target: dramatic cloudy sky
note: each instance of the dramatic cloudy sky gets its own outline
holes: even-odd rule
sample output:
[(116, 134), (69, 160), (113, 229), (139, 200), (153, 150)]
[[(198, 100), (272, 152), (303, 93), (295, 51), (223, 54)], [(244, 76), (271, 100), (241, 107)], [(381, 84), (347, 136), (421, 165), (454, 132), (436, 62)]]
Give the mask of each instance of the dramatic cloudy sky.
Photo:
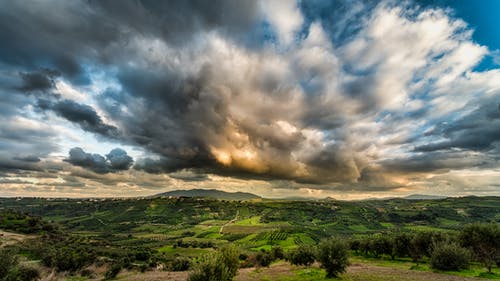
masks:
[(400, 1), (244, 0), (190, 1), (0, 0), (0, 196), (142, 196), (175, 189), (216, 188), (228, 191), (247, 191), (267, 197), (310, 196), (348, 199), (402, 195), (414, 193), (449, 195), (500, 195), (500, 66), (499, 1)]

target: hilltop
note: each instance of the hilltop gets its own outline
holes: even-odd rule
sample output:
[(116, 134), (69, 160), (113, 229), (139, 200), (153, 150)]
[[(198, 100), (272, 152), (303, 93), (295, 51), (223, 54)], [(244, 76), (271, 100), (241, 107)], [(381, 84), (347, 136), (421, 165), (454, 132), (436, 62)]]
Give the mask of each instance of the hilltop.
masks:
[(211, 198), (223, 200), (245, 200), (260, 199), (261, 197), (251, 193), (241, 192), (227, 192), (219, 190), (213, 189), (193, 189), (189, 190), (177, 190), (156, 194), (151, 197), (194, 197)]

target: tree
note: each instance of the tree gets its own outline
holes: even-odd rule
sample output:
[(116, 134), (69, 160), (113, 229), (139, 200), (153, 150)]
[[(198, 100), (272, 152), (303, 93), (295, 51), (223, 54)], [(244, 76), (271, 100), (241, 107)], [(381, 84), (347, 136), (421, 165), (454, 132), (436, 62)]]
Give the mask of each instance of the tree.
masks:
[(285, 257), (284, 252), (282, 247), (278, 246), (274, 246), (273, 248), (272, 246), (271, 252), (273, 259), (274, 260), (283, 259)]
[(18, 259), (17, 258), (12, 252), (8, 250), (3, 249), (1, 250), (0, 251), (0, 280), (7, 276), (12, 269), (16, 267), (18, 263)]
[(412, 238), (409, 234), (403, 233), (399, 233), (394, 236), (393, 243), (394, 243), (393, 248), (395, 255), (399, 257), (405, 257), (410, 255), (411, 240)]
[(349, 240), (349, 245), (351, 250), (355, 251), (356, 254), (358, 254), (358, 253), (361, 248), (361, 244), (360, 240), (356, 239), (352, 239), (354, 240)]
[(116, 278), (116, 277), (120, 272), (122, 268), (122, 264), (118, 262), (119, 263), (113, 263), (110, 268), (106, 271), (105, 276), (105, 280), (108, 280)]
[(19, 281), (31, 281), (40, 279), (40, 273), (38, 269), (31, 267), (23, 266), (19, 266), (17, 272), (18, 277), (14, 280)]
[(489, 223), (491, 224), (482, 224), (476, 223), (465, 227), (460, 233), (459, 236), (460, 243), (465, 247), (469, 247), (472, 251), (474, 255), (487, 269), (490, 273), (493, 266), (500, 255), (500, 228), (499, 224)]
[(372, 239), (371, 244), (371, 248), (373, 252), (373, 253), (377, 259), (380, 255), (387, 254), (385, 255), (390, 255), (392, 259), (394, 259), (393, 250), (393, 244), (390, 238), (386, 235), (379, 235)]
[(11, 251), (3, 249), (0, 249), (0, 281), (31, 281), (39, 279), (40, 275), (39, 271), (33, 267), (20, 266), (17, 256)]
[(274, 260), (273, 256), (270, 252), (263, 250), (257, 254), (256, 257), (256, 261), (259, 266), (261, 266), (268, 267)]
[(233, 247), (226, 247), (212, 255), (206, 255), (190, 274), (189, 273), (188, 281), (232, 281), (237, 272), (239, 263), (239, 253), (237, 249)]
[(347, 243), (341, 240), (332, 238), (332, 239), (325, 240), (320, 243), (318, 249), (318, 260), (321, 264), (321, 267), (325, 268), (327, 274), (326, 277), (329, 278), (337, 277), (341, 273), (345, 272), (346, 269), (349, 264), (349, 247)]
[(441, 243), (435, 247), (433, 252), (431, 256), (430, 263), (432, 268), (442, 270), (458, 270), (468, 268), (470, 257), (470, 253), (467, 249), (463, 248), (456, 244), (446, 243)]
[(431, 232), (419, 232), (415, 234), (411, 240), (410, 249), (410, 255), (413, 261), (417, 263), (425, 256), (426, 256), (430, 257), (432, 252), (433, 237), (433, 233)]
[(313, 248), (309, 246), (303, 245), (302, 245), (297, 248), (289, 251), (287, 259), (289, 260), (291, 264), (296, 265), (301, 265), (308, 266), (315, 262), (315, 252)]

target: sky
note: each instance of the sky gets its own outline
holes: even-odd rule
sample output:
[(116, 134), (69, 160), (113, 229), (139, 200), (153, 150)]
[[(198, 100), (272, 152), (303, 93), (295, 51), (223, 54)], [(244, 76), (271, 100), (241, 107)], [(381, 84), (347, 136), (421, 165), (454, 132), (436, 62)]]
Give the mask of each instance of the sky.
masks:
[(284, 0), (152, 1), (37, 0), (17, 1), (0, 0), (0, 196), (83, 197), (118, 197), (144, 196), (177, 189), (214, 188), (230, 192), (243, 191), (270, 198), (301, 197), (356, 199), (424, 194), (455, 196), (500, 196), (500, 66), (499, 1), (446, 0), (424, 1), (321, 0), (301, 1)]

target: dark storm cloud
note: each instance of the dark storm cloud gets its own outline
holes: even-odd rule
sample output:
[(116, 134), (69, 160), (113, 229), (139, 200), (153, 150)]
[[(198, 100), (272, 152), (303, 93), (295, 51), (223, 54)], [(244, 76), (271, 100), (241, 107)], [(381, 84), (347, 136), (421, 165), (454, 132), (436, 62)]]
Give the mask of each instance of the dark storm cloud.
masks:
[(79, 103), (69, 100), (64, 100), (53, 103), (46, 100), (39, 100), (38, 105), (41, 109), (47, 110), (50, 109), (58, 115), (80, 126), (83, 130), (112, 138), (116, 138), (120, 135), (118, 129), (114, 126), (105, 124), (102, 119), (95, 110), (91, 106)]
[(200, 173), (192, 170), (188, 170), (184, 169), (186, 170), (181, 170), (173, 173), (169, 173), (168, 175), (171, 179), (172, 178), (188, 182), (209, 181), (210, 181), (210, 179), (207, 174), (203, 173)]
[(483, 168), (491, 168), (495, 166), (495, 160), (491, 157), (480, 154), (471, 153), (467, 151), (450, 151), (447, 153), (443, 153), (439, 151), (430, 152), (412, 155), (407, 157), (387, 160), (382, 161), (381, 163), (387, 172), (402, 173), (426, 173), (431, 172), (442, 173), (454, 169), (466, 169), (470, 167)]
[(159, 2), (155, 1), (67, 1), (54, 0), (45, 2), (33, 1), (22, 2), (10, 1), (0, 1), (0, 58), (2, 62), (17, 67), (21, 66), (30, 69), (49, 67), (57, 69), (65, 77), (78, 84), (87, 83), (88, 79), (82, 66), (82, 59), (86, 57), (109, 63), (122, 55), (115, 51), (128, 44), (130, 38), (139, 34), (145, 36), (161, 37), (169, 42), (184, 42), (200, 31), (220, 28), (236, 36), (251, 27), (257, 17), (258, 5), (257, 1), (237, 1), (223, 0), (216, 3), (196, 0)]
[(42, 167), (36, 163), (23, 161), (16, 160), (11, 158), (7, 158), (0, 155), (0, 170), (9, 171), (13, 171), (17, 172), (22, 170), (31, 171), (41, 171)]
[(229, 0), (208, 1), (200, 0), (159, 2), (152, 0), (144, 0), (140, 1), (91, 1), (91, 6), (96, 7), (96, 10), (112, 20), (124, 24), (133, 31), (144, 35), (157, 36), (163, 38), (168, 42), (176, 44), (181, 43), (185, 43), (194, 35), (198, 32), (220, 28), (227, 33), (237, 37), (253, 26), (258, 16), (258, 2), (250, 0), (233, 1)]
[(442, 124), (427, 135), (430, 135), (444, 138), (447, 140), (434, 142), (429, 144), (419, 146), (415, 148), (415, 151), (420, 152), (447, 151), (445, 150), (456, 149), (483, 151), (492, 150), (500, 141), (500, 109), (495, 98), (490, 99), (485, 99), (481, 105), (477, 109), (456, 121)]
[(69, 152), (69, 157), (66, 161), (74, 165), (86, 168), (98, 173), (104, 173), (108, 172), (108, 163), (106, 163), (106, 159), (102, 156), (98, 154), (93, 154), (87, 153), (82, 149), (78, 147), (72, 148)]
[(69, 158), (64, 160), (74, 165), (89, 169), (97, 173), (106, 173), (127, 170), (132, 166), (133, 162), (132, 157), (128, 156), (126, 152), (122, 149), (116, 148), (111, 151), (105, 157), (99, 154), (86, 153), (82, 148), (76, 147), (69, 150)]
[(19, 89), (24, 92), (41, 91), (46, 91), (52, 89), (55, 85), (54, 78), (58, 76), (59, 74), (57, 71), (48, 69), (43, 69), (38, 71), (25, 73), (20, 73), (21, 79), (22, 77), (23, 85)]
[(12, 158), (15, 160), (26, 162), (36, 163), (41, 161), (41, 159), (37, 156), (33, 155), (30, 155), (26, 156), (19, 156)]
[(111, 169), (118, 170), (126, 170), (130, 168), (133, 163), (133, 161), (132, 157), (128, 156), (126, 151), (122, 149), (118, 148), (114, 148), (116, 149), (111, 150), (106, 156), (109, 162)]

